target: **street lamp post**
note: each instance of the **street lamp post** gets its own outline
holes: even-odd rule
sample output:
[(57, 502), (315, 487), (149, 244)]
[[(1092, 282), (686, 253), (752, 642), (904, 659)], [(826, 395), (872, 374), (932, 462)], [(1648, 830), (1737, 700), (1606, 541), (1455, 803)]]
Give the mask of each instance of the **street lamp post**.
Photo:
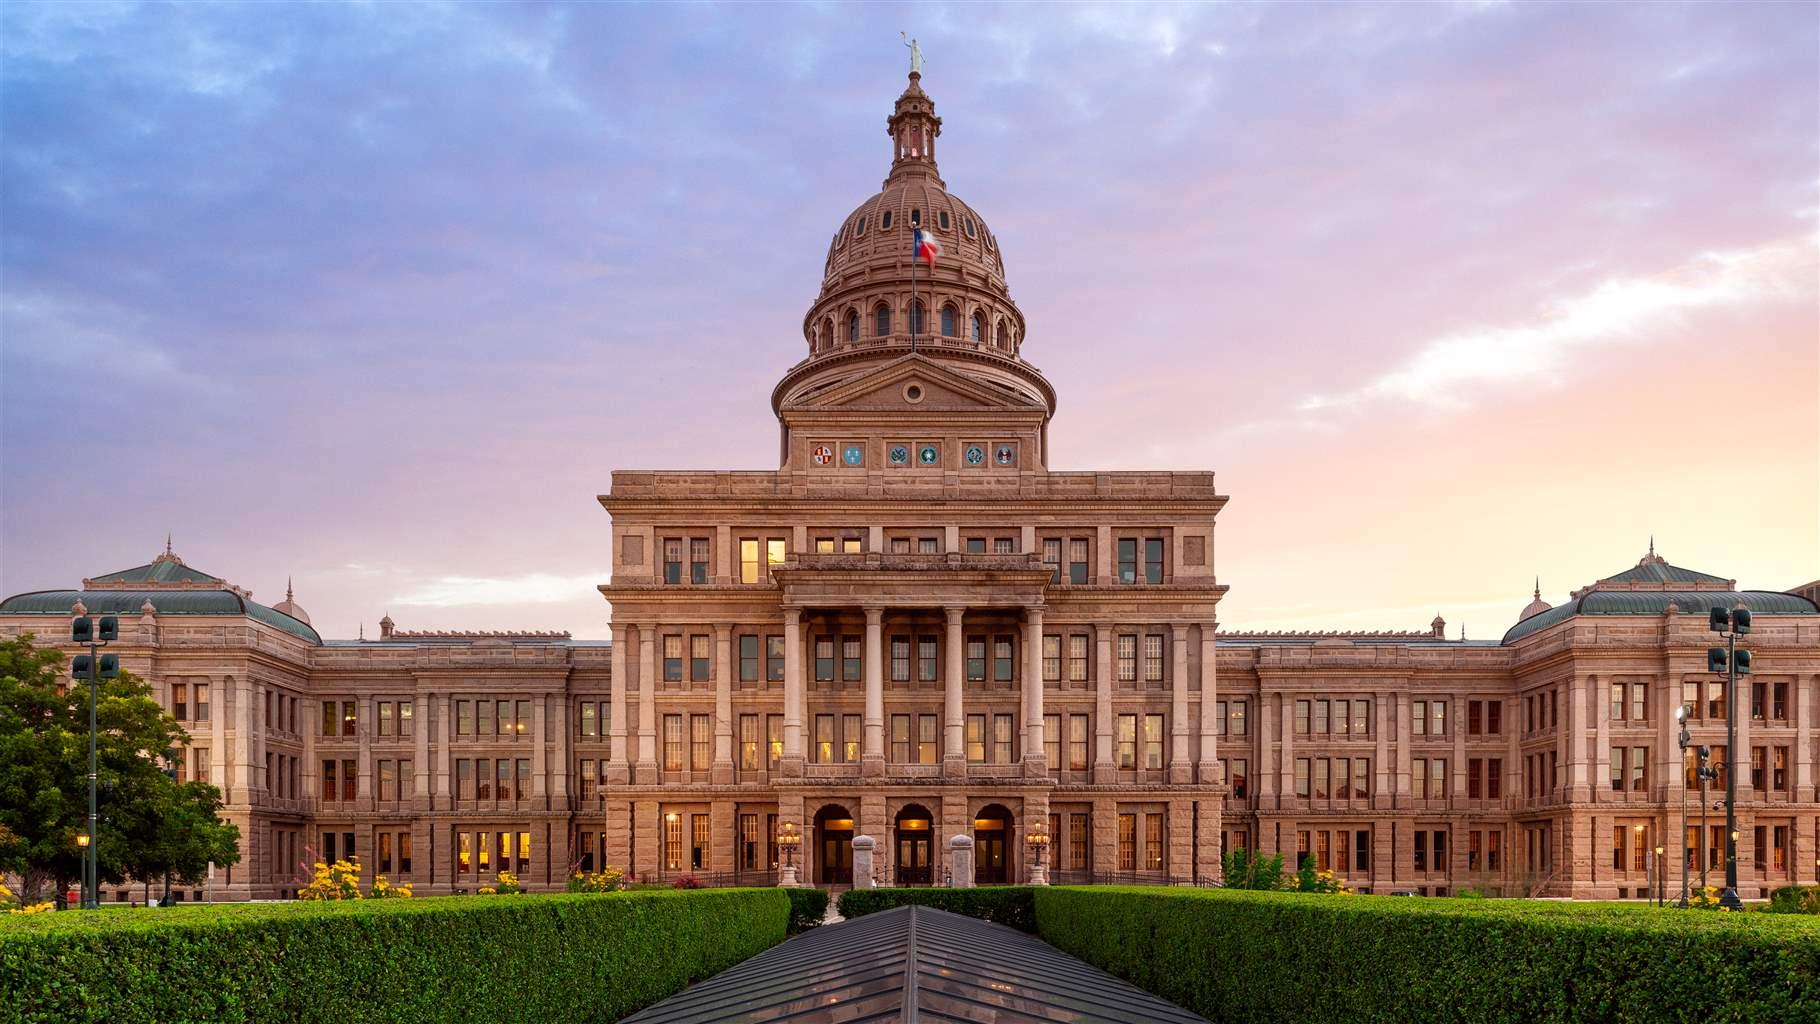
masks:
[(99, 648), (118, 639), (117, 618), (111, 615), (101, 616), (97, 620), (85, 614), (72, 617), (72, 642), (89, 647), (90, 653), (72, 658), (72, 678), (78, 680), (86, 678), (89, 683), (89, 759), (88, 782), (88, 826), (86, 836), (78, 844), (84, 848), (81, 909), (98, 909), (98, 848), (96, 843), (98, 818), (97, 795), (97, 718), (98, 684), (101, 679), (112, 679), (118, 677), (118, 656), (112, 654), (102, 655)]
[(794, 852), (801, 845), (802, 837), (795, 823), (786, 822), (780, 828), (777, 843), (785, 858), (785, 864), (778, 881), (779, 887), (795, 887), (799, 885), (794, 864)]
[(1647, 842), (1647, 824), (1636, 824), (1634, 828), (1638, 848), (1645, 854), (1646, 883), (1648, 896), (1653, 896), (1654, 889), (1653, 864)]
[(1716, 769), (1708, 763), (1711, 751), (1708, 745), (1700, 745), (1696, 751), (1698, 762), (1697, 774), (1700, 786), (1701, 825), (1698, 846), (1700, 861), (1700, 878), (1703, 897), (1707, 886), (1708, 856), (1706, 847), (1709, 837), (1707, 814), (1709, 805), (1708, 794), (1708, 785), (1716, 776)]
[(1741, 607), (1732, 609), (1716, 606), (1709, 610), (1709, 629), (1727, 638), (1726, 648), (1708, 648), (1708, 671), (1727, 674), (1727, 771), (1725, 804), (1727, 821), (1726, 886), (1720, 898), (1720, 906), (1735, 910), (1743, 908), (1737, 889), (1736, 849), (1738, 833), (1736, 817), (1736, 780), (1740, 764), (1736, 741), (1737, 681), (1739, 675), (1749, 675), (1751, 666), (1751, 651), (1737, 651), (1736, 639), (1751, 632), (1751, 612)]
[(1041, 824), (1037, 824), (1025, 835), (1026, 843), (1034, 854), (1034, 867), (1031, 874), (1031, 884), (1041, 886), (1048, 884), (1047, 874), (1043, 860), (1044, 852), (1050, 841), (1049, 835)]
[(1657, 867), (1655, 894), (1656, 904), (1659, 908), (1665, 906), (1665, 872), (1662, 867), (1665, 850), (1665, 846), (1657, 845), (1654, 850)]
[(1681, 823), (1680, 834), (1683, 842), (1682, 861), (1682, 885), (1678, 906), (1685, 909), (1688, 904), (1688, 894), (1689, 875), (1685, 837), (1688, 816), (1686, 774), (1688, 748), (1691, 738), (1688, 723), (1689, 707), (1684, 703), (1677, 709), (1676, 717), (1680, 727), (1678, 743), (1682, 756), (1682, 763), (1684, 773), (1682, 791)]

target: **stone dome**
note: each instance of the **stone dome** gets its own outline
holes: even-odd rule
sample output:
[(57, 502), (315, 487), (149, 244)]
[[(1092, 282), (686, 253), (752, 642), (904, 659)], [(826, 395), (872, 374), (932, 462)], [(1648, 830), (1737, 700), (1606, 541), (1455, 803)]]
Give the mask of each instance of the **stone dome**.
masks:
[[(886, 124), (893, 161), (880, 191), (860, 203), (839, 224), (830, 240), (821, 290), (802, 322), (811, 359), (860, 348), (910, 348), (914, 332), (919, 348), (961, 348), (1017, 358), (1024, 336), (1025, 318), (1010, 297), (998, 242), (982, 215), (948, 191), (935, 163), (935, 142), (943, 127), (920, 83), (920, 74), (913, 71)], [(912, 259), (913, 232), (920, 228), (940, 245), (933, 267)]]
[(291, 581), (287, 578), (287, 588), (284, 601), (272, 606), (274, 610), (289, 616), (306, 625), (310, 625), (310, 618), (306, 611), (294, 601)]
[(1551, 604), (1541, 599), (1539, 591), (1539, 578), (1535, 587), (1533, 599), (1520, 613), (1519, 622), (1532, 616), (1548, 611), (1552, 608)]

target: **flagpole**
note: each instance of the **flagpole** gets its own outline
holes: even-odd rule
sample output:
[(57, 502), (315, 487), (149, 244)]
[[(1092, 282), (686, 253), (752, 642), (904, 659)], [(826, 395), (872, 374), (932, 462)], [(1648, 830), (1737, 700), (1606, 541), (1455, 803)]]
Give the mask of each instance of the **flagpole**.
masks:
[(910, 312), (911, 328), (911, 352), (917, 352), (917, 339), (915, 314), (920, 303), (920, 295), (917, 285), (916, 265), (919, 258), (919, 240), (920, 228), (913, 228), (912, 236), (913, 240), (912, 265), (913, 302)]

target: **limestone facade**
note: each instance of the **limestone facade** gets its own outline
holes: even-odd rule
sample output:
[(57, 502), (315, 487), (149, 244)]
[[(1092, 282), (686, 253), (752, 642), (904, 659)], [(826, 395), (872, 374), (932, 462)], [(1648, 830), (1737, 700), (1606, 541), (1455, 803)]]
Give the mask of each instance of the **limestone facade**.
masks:
[[(1685, 789), (1675, 709), (1690, 706), (1693, 744), (1724, 745), (1724, 700), (1706, 666), (1706, 605), (1743, 603), (1757, 612), (1756, 669), (1737, 711), (1741, 873), (1747, 898), (1787, 882), (1815, 882), (1820, 862), (1820, 611), (1807, 596), (1749, 591), (1651, 555), (1551, 608), (1537, 596), (1502, 642), (1448, 640), (1443, 621), (1409, 633), (1234, 634), (1218, 632), (1215, 520), (1226, 501), (1209, 472), (1062, 472), (1049, 469), (1055, 390), (1024, 354), (1026, 320), (1011, 298), (996, 240), (980, 214), (948, 193), (933, 160), (942, 124), (915, 74), (887, 122), (893, 163), (882, 189), (843, 219), (830, 243), (823, 284), (802, 323), (807, 352), (771, 392), (780, 428), (779, 469), (761, 472), (616, 471), (600, 501), (612, 528), (611, 642), (575, 642), (566, 635), (401, 632), (386, 618), (377, 638), (323, 642), (289, 593), (276, 609), (166, 553), (147, 566), (85, 581), (83, 590), (19, 595), (0, 604), (0, 633), (59, 642), (71, 604), (122, 615), (121, 658), (192, 731), (183, 770), (221, 786), (244, 839), (244, 861), (217, 881), (217, 898), (278, 898), (295, 888), (311, 855), (358, 853), (368, 867), (429, 893), (471, 890), (510, 868), (532, 888), (560, 888), (571, 871), (611, 864), (653, 881), (689, 874), (720, 884), (774, 882), (786, 827), (803, 836), (797, 870), (816, 885), (849, 881), (854, 836), (873, 836), (872, 878), (885, 885), (1029, 880), (1034, 830), (1050, 837), (1044, 857), (1050, 881), (1213, 882), (1225, 849), (1304, 855), (1370, 891), (1483, 889), (1603, 898), (1641, 895), (1656, 844), (1673, 851)], [(972, 841), (972, 878), (953, 878), (947, 852)], [(911, 257), (919, 229), (941, 246), (932, 264)]]

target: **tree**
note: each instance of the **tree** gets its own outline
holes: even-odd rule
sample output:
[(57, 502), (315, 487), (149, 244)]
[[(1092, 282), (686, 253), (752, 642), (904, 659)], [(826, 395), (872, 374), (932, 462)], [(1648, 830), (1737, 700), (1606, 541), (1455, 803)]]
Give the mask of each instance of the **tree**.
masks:
[[(69, 680), (60, 651), (35, 647), (30, 633), (0, 643), (0, 869), (20, 874), (24, 902), (36, 902), (47, 883), (60, 892), (82, 872), (76, 836), (87, 829), (88, 683)], [(238, 859), (238, 829), (219, 820), (220, 791), (202, 782), (178, 786), (157, 761), (166, 750), (182, 754), (189, 741), (181, 726), (163, 710), (144, 681), (124, 670), (118, 678), (100, 682), (96, 710), (99, 831), (96, 850), (100, 880), (116, 884), (155, 865), (180, 877), (194, 877), (194, 856), (198, 850), (224, 864)]]

